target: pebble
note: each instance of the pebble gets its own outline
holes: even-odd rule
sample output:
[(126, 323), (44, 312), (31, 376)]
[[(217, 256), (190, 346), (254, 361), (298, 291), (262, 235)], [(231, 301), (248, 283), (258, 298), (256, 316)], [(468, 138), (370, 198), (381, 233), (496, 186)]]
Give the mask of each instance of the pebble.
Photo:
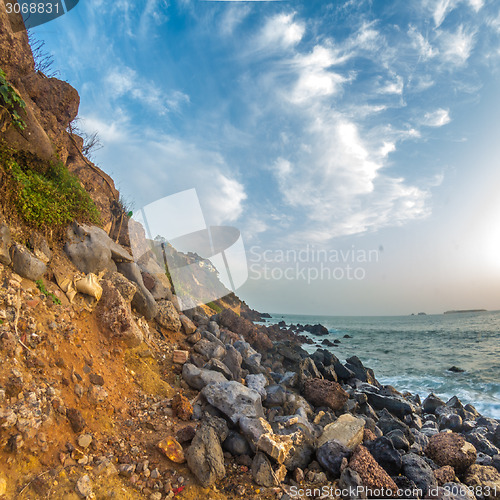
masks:
[(92, 436), (89, 434), (82, 434), (78, 439), (78, 444), (80, 447), (85, 449), (89, 447), (92, 442)]
[(80, 498), (85, 498), (89, 497), (93, 494), (92, 490), (92, 486), (90, 478), (88, 475), (84, 475), (78, 480), (75, 489), (76, 492)]

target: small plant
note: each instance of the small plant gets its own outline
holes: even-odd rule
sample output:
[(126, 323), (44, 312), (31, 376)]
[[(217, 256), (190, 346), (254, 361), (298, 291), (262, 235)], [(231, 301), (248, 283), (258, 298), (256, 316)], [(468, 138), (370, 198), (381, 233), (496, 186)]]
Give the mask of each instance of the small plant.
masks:
[(0, 173), (5, 172), (7, 178), (4, 187), (5, 198), (2, 202), (14, 207), (21, 217), (30, 225), (43, 229), (60, 230), (75, 219), (96, 224), (100, 224), (100, 213), (89, 195), (85, 190), (76, 176), (69, 172), (62, 162), (44, 162), (15, 152), (0, 142)]
[(222, 308), (213, 302), (210, 302), (206, 303), (206, 305), (215, 311), (217, 312), (215, 313), (220, 313), (222, 310)]
[[(2, 113), (6, 113), (10, 119), (12, 124), (21, 131), (25, 128), (26, 124), (19, 114), (20, 109), (24, 110), (26, 106), (24, 101), (14, 89), (7, 80), (5, 72), (0, 69), (0, 108)], [(5, 130), (2, 126), (2, 131), (6, 131)]]
[(40, 292), (44, 295), (51, 298), (54, 304), (61, 305), (61, 301), (52, 293), (47, 290), (42, 279), (40, 279), (35, 282)]

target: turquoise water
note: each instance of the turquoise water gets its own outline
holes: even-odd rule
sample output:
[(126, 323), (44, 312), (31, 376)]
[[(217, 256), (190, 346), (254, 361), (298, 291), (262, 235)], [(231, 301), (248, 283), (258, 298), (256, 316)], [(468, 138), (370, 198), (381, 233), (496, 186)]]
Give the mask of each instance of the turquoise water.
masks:
[[(317, 337), (307, 334), (320, 345), (323, 338), (340, 339), (342, 344), (329, 348), (341, 361), (355, 354), (365, 365), (373, 369), (378, 380), (384, 384), (390, 384), (400, 390), (419, 394), (424, 399), (431, 391), (445, 399), (457, 395), (464, 404), (471, 403), (485, 416), (500, 418), (500, 311), (494, 312), (462, 313), (443, 315), (380, 317), (339, 317), (274, 314), (268, 324), (283, 320), (288, 324), (322, 324), (329, 329), (330, 335), (326, 337)], [(465, 373), (454, 373), (447, 370), (454, 365), (464, 369)], [(318, 346), (306, 345), (307, 350), (313, 352)], [(347, 339), (342, 338), (347, 334), (353, 338)]]

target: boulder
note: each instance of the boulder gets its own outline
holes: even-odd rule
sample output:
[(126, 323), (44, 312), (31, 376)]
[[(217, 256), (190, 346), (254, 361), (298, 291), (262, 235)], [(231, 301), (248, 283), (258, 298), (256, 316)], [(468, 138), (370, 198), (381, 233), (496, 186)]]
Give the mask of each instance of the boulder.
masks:
[(241, 417), (239, 421), (239, 426), (241, 431), (248, 441), (254, 452), (257, 448), (257, 444), (261, 436), (267, 433), (273, 433), (272, 428), (270, 424), (263, 418), (259, 417)]
[(11, 264), (10, 250), (12, 243), (11, 233), (9, 227), (4, 223), (0, 223), (0, 263), (7, 266)]
[(32, 254), (27, 248), (20, 244), (16, 243), (11, 246), (10, 251), (11, 262), (13, 270), (19, 275), (32, 281), (36, 281), (42, 278), (47, 269), (46, 264)]
[(268, 458), (263, 453), (259, 452), (254, 457), (251, 468), (253, 478), (256, 484), (270, 488), (279, 486), (285, 478), (287, 471), (283, 465), (273, 468)]
[(463, 481), (466, 485), (474, 487), (481, 491), (483, 497), (494, 499), (500, 499), (500, 473), (493, 467), (474, 464), (469, 469), (463, 478)]
[(492, 456), (500, 454), (500, 450), (490, 441), (490, 437), (492, 440), (494, 436), (486, 427), (477, 427), (464, 435), (467, 441), (473, 444), (477, 451), (481, 452), (492, 457)]
[(202, 390), (208, 384), (215, 384), (227, 381), (227, 380), (223, 374), (218, 372), (199, 368), (190, 363), (184, 363), (182, 370), (182, 376), (189, 386), (197, 390)]
[(191, 321), (186, 315), (182, 314), (178, 316), (183, 328), (183, 329), (186, 334), (191, 334), (195, 332), (196, 331), (196, 327), (192, 321)]
[(86, 274), (91, 273), (98, 274), (104, 270), (116, 271), (116, 267), (115, 262), (133, 262), (132, 256), (122, 247), (114, 242), (107, 234), (104, 230), (95, 226), (81, 225), (75, 222), (68, 229), (67, 235), (68, 240), (64, 247), (64, 250), (71, 260), (80, 271)]
[(427, 462), (421, 457), (413, 453), (408, 453), (402, 457), (402, 466), (403, 464), (402, 472), (406, 477), (414, 482), (419, 489), (423, 492), (423, 496), (427, 495), (429, 488), (433, 488), (437, 487), (437, 481), (434, 475), (433, 470)]
[(247, 440), (237, 432), (231, 431), (228, 436), (223, 443), (223, 449), (230, 453), (234, 456), (249, 455), (253, 452)]
[(407, 401), (397, 396), (386, 396), (372, 392), (366, 391), (365, 393), (367, 396), (369, 404), (376, 410), (386, 409), (394, 415), (400, 418), (404, 418), (405, 415), (410, 415), (414, 413), (415, 407)]
[(340, 478), (341, 472), (341, 467), (344, 459), (348, 460), (351, 454), (351, 451), (337, 440), (330, 440), (319, 447), (316, 452), (316, 456), (318, 461), (323, 468), (332, 475), (334, 479)]
[(109, 272), (105, 275), (105, 279), (108, 279), (113, 285), (120, 293), (124, 299), (126, 303), (130, 304), (137, 290), (137, 285), (129, 280), (123, 275), (117, 272)]
[(475, 463), (477, 457), (477, 453), (475, 447), (471, 443), (467, 442), (462, 435), (451, 432), (442, 432), (431, 437), (424, 453), (435, 462), (438, 466), (451, 466), (459, 474), (465, 472), (471, 465)]
[(256, 391), (251, 389), (236, 381), (225, 381), (220, 383), (212, 384), (205, 386), (201, 392), (210, 404), (224, 413), (233, 423), (237, 423), (243, 417), (264, 417), (260, 394)]
[(373, 370), (365, 367), (361, 361), (357, 356), (352, 356), (346, 360), (345, 367), (354, 373), (356, 378), (362, 381), (376, 386), (380, 385), (375, 378)]
[(265, 388), (268, 384), (266, 377), (262, 374), (250, 374), (246, 376), (245, 380), (248, 387), (256, 391), (260, 394), (262, 399), (266, 398), (267, 392)]
[(227, 380), (232, 380), (232, 375), (231, 371), (227, 368), (227, 366), (218, 359), (213, 358), (208, 361), (203, 367), (203, 369), (214, 371), (218, 372), (223, 374)]
[(392, 476), (399, 474), (402, 467), (402, 462), (401, 455), (394, 446), (392, 441), (387, 436), (382, 436), (372, 441), (364, 444), (365, 445), (379, 465), (383, 467), (386, 472)]
[(155, 319), (160, 325), (168, 330), (173, 331), (180, 331), (182, 327), (182, 324), (179, 318), (179, 315), (172, 302), (166, 300), (162, 300), (157, 303), (158, 307), (158, 311)]
[(134, 262), (120, 262), (117, 266), (119, 272), (125, 276), (129, 280), (137, 285), (137, 290), (132, 300), (132, 305), (137, 311), (140, 314), (148, 320), (152, 320), (158, 314), (158, 307), (154, 298), (145, 286), (140, 269)]
[(203, 423), (197, 431), (195, 436), (185, 454), (187, 464), (191, 471), (197, 478), (200, 483), (204, 488), (208, 488), (218, 480), (222, 479), (225, 475), (224, 457), (221, 445), (221, 441), (225, 440), (227, 436), (227, 427), (225, 433), (219, 434), (214, 426), (209, 421)]
[(218, 359), (222, 359), (225, 355), (225, 348), (221, 346), (220, 342), (212, 342), (204, 338), (203, 338), (194, 345), (194, 350), (208, 360), (213, 358)]
[(304, 396), (310, 403), (317, 407), (328, 407), (335, 411), (337, 411), (341, 409), (347, 401), (349, 397), (346, 391), (336, 382), (316, 378), (312, 379), (308, 379), (304, 385)]
[(101, 299), (98, 304), (96, 311), (98, 323), (111, 337), (121, 340), (129, 347), (136, 347), (143, 341), (143, 333), (133, 319), (130, 309), (130, 305), (126, 303), (124, 298), (109, 280), (102, 280), (100, 284), (103, 290), (103, 294)]
[(280, 385), (274, 384), (266, 388), (266, 396), (264, 402), (265, 406), (269, 408), (275, 406), (282, 406), (285, 404), (287, 397), (287, 393), (285, 389)]
[(251, 344), (260, 351), (265, 351), (271, 349), (273, 345), (266, 332), (264, 327), (259, 328), (250, 321), (239, 316), (235, 312), (230, 309), (225, 309), (216, 316), (217, 322), (222, 326), (227, 328), (231, 331), (239, 334), (243, 336), (247, 342)]
[[(384, 498), (396, 496), (398, 487), (387, 473), (375, 460), (366, 448), (361, 444), (353, 455), (348, 465), (348, 469), (357, 473), (361, 481), (362, 486), (366, 489), (383, 491), (380, 496)], [(345, 481), (344, 471), (342, 475)]]
[(232, 345), (228, 344), (226, 347), (226, 353), (222, 361), (228, 368), (231, 371), (233, 379), (237, 381), (241, 380), (241, 370), (242, 356), (240, 352)]
[(322, 434), (318, 439), (318, 446), (321, 446), (327, 442), (333, 440), (337, 441), (348, 449), (352, 451), (362, 442), (364, 433), (365, 424), (365, 420), (361, 418), (357, 418), (348, 413), (342, 415), (334, 422), (325, 426)]
[(445, 402), (443, 401), (433, 393), (430, 393), (427, 398), (423, 401), (422, 406), (424, 412), (427, 413), (434, 414), (437, 408), (444, 406), (445, 406)]

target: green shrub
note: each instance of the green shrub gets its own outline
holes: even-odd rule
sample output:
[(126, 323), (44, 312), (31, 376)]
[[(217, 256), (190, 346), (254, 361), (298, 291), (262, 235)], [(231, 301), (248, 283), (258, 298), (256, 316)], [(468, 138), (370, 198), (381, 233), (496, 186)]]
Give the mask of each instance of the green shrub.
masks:
[(47, 163), (41, 171), (40, 166), (26, 159), (26, 155), (18, 155), (4, 144), (0, 149), (0, 164), (10, 181), (7, 194), (11, 197), (12, 203), (28, 225), (44, 228), (57, 229), (65, 226), (75, 219), (82, 221), (100, 224), (100, 214), (94, 203), (79, 181), (61, 162), (53, 163)]
[(0, 109), (8, 114), (13, 125), (20, 130), (24, 130), (26, 125), (18, 112), (25, 109), (25, 103), (6, 79), (6, 75), (0, 68)]

